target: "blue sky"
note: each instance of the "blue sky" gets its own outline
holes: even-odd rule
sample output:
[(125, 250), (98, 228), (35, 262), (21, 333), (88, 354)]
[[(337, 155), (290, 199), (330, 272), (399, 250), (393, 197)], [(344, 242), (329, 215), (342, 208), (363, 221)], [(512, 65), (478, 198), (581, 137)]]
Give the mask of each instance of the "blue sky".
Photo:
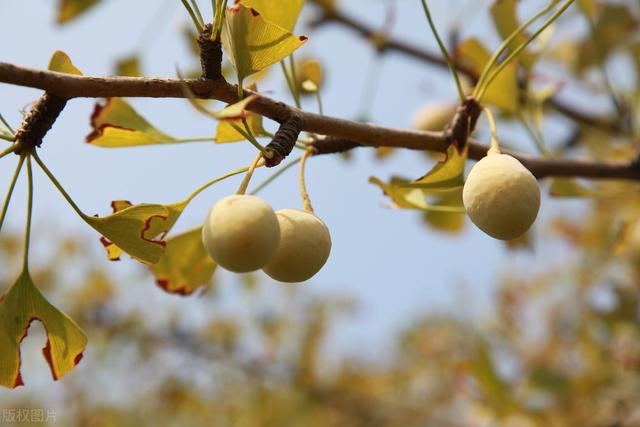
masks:
[[(335, 337), (346, 350), (370, 346), (384, 348), (392, 330), (405, 325), (424, 310), (451, 311), (464, 315), (490, 312), (492, 290), (505, 267), (516, 270), (533, 269), (555, 257), (565, 255), (562, 247), (546, 247), (543, 255), (536, 249), (526, 253), (509, 253), (503, 244), (483, 234), (468, 223), (464, 233), (453, 237), (427, 228), (416, 213), (391, 209), (381, 191), (367, 182), (372, 175), (385, 179), (395, 174), (417, 178), (430, 168), (433, 162), (418, 152), (397, 153), (389, 162), (376, 161), (371, 150), (361, 148), (350, 162), (327, 155), (309, 160), (307, 184), (317, 213), (330, 227), (334, 250), (325, 268), (310, 282), (304, 285), (304, 292), (323, 294), (350, 294), (361, 302), (359, 313)], [(41, 157), (86, 213), (107, 214), (112, 199), (126, 199), (136, 202), (177, 202), (205, 181), (249, 163), (255, 154), (249, 143), (222, 145), (204, 143), (109, 150), (94, 147), (84, 143), (94, 100), (77, 99), (70, 102), (43, 145)], [(29, 2), (11, 0), (0, 2), (0, 16), (4, 17), (0, 32), (0, 60), (28, 66), (45, 68), (53, 51), (63, 49), (86, 75), (103, 75), (112, 72), (114, 60), (134, 51), (152, 19), (155, 37), (144, 53), (143, 65), (146, 75), (175, 76), (176, 65), (184, 70), (194, 65), (178, 32), (188, 17), (176, 2), (110, 0), (79, 21), (62, 28), (54, 26), (53, 8), (47, 1)], [(365, 87), (365, 78), (375, 60), (373, 50), (352, 33), (333, 25), (312, 33), (299, 55), (318, 56), (327, 67), (327, 83), (323, 96), (326, 114), (353, 119), (359, 112), (359, 100)], [(411, 112), (428, 101), (455, 99), (452, 81), (444, 71), (393, 53), (381, 60), (379, 85), (371, 106), (370, 121), (397, 127), (409, 126)], [(133, 106), (161, 129), (179, 137), (199, 137), (212, 135), (216, 125), (197, 113), (183, 100), (136, 99)], [(97, 236), (79, 220), (41, 173), (37, 173), (35, 222), (37, 227), (57, 227), (86, 236), (88, 242), (98, 245)], [(418, 2), (398, 1), (394, 35), (424, 46), (435, 46)], [(220, 184), (201, 196), (190, 206), (176, 227), (180, 231), (200, 224), (210, 204), (236, 190), (239, 179)], [(277, 209), (301, 206), (295, 172), (289, 172), (261, 194)], [(0, 85), (0, 111), (14, 126), (19, 123), (18, 109), (39, 97), (40, 91)], [(365, 0), (343, 2), (347, 11), (376, 26), (384, 22), (385, 2)], [(259, 87), (276, 98), (291, 102), (278, 66)], [(436, 22), (445, 31), (460, 14), (452, 2), (432, 2)], [(146, 298), (159, 298), (163, 303), (187, 306), (191, 300), (162, 295), (149, 276), (147, 286), (136, 291)], [(544, 218), (553, 212), (580, 204), (545, 200), (536, 230), (538, 241), (545, 238)], [(20, 184), (7, 221), (10, 228), (22, 227), (24, 193)], [(476, 16), (466, 34), (485, 26), (480, 36), (491, 41), (496, 37), (486, 30), (486, 16)], [(13, 160), (3, 159), (0, 164), (0, 182), (7, 182), (13, 168)], [(138, 267), (129, 260), (113, 265), (114, 275)], [(224, 286), (234, 286), (236, 278), (231, 274), (218, 272)], [(270, 172), (258, 171), (253, 181), (258, 184)], [(515, 130), (526, 149), (534, 146)], [(269, 281), (267, 286), (286, 286)], [(313, 102), (305, 106), (315, 111)], [(63, 308), (64, 301), (53, 301)], [(160, 3), (166, 8), (158, 14)]]

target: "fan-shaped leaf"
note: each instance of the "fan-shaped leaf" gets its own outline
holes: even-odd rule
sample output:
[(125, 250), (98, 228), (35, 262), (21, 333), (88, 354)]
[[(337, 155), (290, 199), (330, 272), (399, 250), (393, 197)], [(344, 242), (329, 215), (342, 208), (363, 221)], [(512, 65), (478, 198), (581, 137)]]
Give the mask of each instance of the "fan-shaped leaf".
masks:
[(286, 57), (298, 48), (308, 39), (304, 36), (296, 36), (285, 29), (264, 19), (262, 15), (253, 9), (239, 3), (227, 9), (221, 37), (222, 44), (231, 62), (235, 67), (240, 80), (254, 73), (262, 70)]
[(240, 3), (259, 12), (263, 16), (265, 20), (277, 25), (292, 33), (305, 0), (280, 0), (276, 2), (272, 0), (241, 0)]
[(20, 369), (21, 362), (20, 345), (22, 341), (26, 336), (31, 322), (37, 320), (42, 323), (46, 331), (47, 342), (42, 352), (49, 365), (54, 379), (61, 378), (78, 364), (82, 356), (87, 343), (86, 335), (70, 318), (50, 304), (38, 290), (27, 272), (23, 272), (16, 282), (0, 300), (0, 385), (13, 388), (23, 384)]
[(167, 292), (183, 295), (189, 295), (210, 281), (215, 271), (216, 266), (207, 253), (202, 242), (202, 228), (196, 228), (168, 239), (165, 252), (158, 262), (150, 268), (156, 279), (157, 284)]
[(58, 50), (52, 56), (49, 63), (48, 68), (51, 71), (77, 75), (82, 75), (82, 73), (72, 62), (69, 56), (65, 52)]
[(60, 0), (58, 8), (57, 21), (60, 24), (64, 24), (78, 17), (87, 11), (94, 6), (99, 3), (100, 0)]
[(455, 187), (461, 187), (464, 182), (464, 170), (467, 158), (467, 148), (463, 149), (461, 153), (456, 146), (452, 144), (448, 149), (445, 158), (437, 163), (426, 175), (405, 185), (411, 187), (415, 187), (425, 189), (447, 189)]

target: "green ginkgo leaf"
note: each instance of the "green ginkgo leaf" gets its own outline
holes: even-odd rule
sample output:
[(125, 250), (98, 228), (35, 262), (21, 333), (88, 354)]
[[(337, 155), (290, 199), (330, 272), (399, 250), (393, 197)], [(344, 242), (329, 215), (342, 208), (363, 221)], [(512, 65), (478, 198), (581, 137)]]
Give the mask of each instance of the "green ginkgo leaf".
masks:
[(280, 0), (276, 2), (272, 0), (241, 0), (240, 3), (255, 10), (263, 16), (265, 20), (277, 25), (290, 32), (293, 32), (301, 10), (305, 0)]
[(237, 4), (227, 9), (221, 35), (222, 44), (241, 81), (248, 76), (264, 69), (275, 63), (281, 61), (306, 42), (307, 37), (294, 35), (289, 31), (268, 21), (256, 10), (241, 4)]
[(467, 157), (467, 150), (466, 146), (461, 152), (453, 143), (448, 148), (445, 158), (437, 163), (426, 175), (412, 182), (406, 184), (406, 186), (427, 189), (448, 189), (456, 187), (461, 187), (464, 183), (464, 173)]
[(143, 204), (126, 206), (126, 202), (118, 202), (118, 206), (114, 206), (115, 213), (105, 217), (82, 216), (84, 220), (104, 237), (103, 241), (111, 257), (110, 244), (114, 244), (123, 251), (142, 262), (152, 264), (157, 262), (164, 252), (165, 242), (156, 238), (170, 228), (167, 220), (170, 214), (169, 210), (166, 206), (157, 204)]
[[(495, 106), (509, 113), (515, 113), (519, 110), (518, 91), (518, 82), (516, 61), (513, 61), (505, 67), (488, 88), (483, 98), (484, 102)], [(480, 41), (472, 37), (460, 44), (457, 51), (458, 56), (461, 62), (471, 69), (478, 75), (482, 72), (486, 64), (490, 59), (490, 54)]]
[(199, 227), (168, 239), (165, 251), (159, 262), (150, 267), (158, 285), (169, 293), (184, 295), (189, 295), (210, 281), (216, 269), (216, 265), (205, 250), (202, 241), (202, 229)]
[(87, 137), (85, 141), (93, 145), (110, 148), (125, 147), (145, 145), (176, 143), (177, 139), (157, 129), (136, 111), (131, 105), (121, 98), (110, 98), (103, 104), (96, 104), (91, 119), (92, 132)]
[(77, 75), (81, 75), (83, 74), (72, 62), (69, 56), (65, 52), (58, 50), (52, 56), (48, 65), (48, 69), (51, 71)]
[(81, 359), (87, 343), (87, 337), (75, 322), (48, 302), (35, 286), (29, 274), (25, 270), (16, 282), (0, 300), (0, 385), (12, 388), (23, 385), (20, 369), (21, 362), (20, 345), (22, 341), (26, 336), (31, 322), (37, 320), (41, 322), (45, 328), (47, 341), (42, 353), (50, 367), (54, 380), (60, 379), (77, 365)]

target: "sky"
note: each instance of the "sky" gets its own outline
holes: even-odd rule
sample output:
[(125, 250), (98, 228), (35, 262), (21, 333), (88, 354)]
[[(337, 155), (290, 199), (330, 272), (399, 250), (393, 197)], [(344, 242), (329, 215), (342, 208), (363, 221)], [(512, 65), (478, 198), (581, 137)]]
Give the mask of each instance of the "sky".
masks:
[[(536, 247), (526, 252), (509, 252), (504, 244), (487, 236), (468, 223), (463, 234), (452, 236), (427, 228), (415, 212), (392, 209), (380, 190), (367, 182), (372, 175), (384, 180), (394, 175), (419, 178), (434, 162), (418, 152), (403, 152), (382, 163), (374, 158), (372, 150), (362, 148), (347, 162), (336, 156), (319, 156), (308, 161), (307, 184), (317, 214), (330, 228), (333, 244), (331, 257), (323, 270), (305, 285), (282, 285), (259, 273), (269, 287), (302, 286), (305, 293), (323, 295), (348, 294), (360, 301), (358, 313), (334, 337), (336, 345), (348, 352), (366, 347), (385, 352), (393, 331), (406, 326), (426, 311), (451, 312), (464, 316), (490, 314), (493, 291), (506, 268), (520, 272), (532, 270), (558, 257), (568, 256), (562, 246)], [(256, 152), (249, 143), (220, 145), (200, 143), (109, 150), (85, 144), (94, 99), (72, 99), (40, 149), (40, 155), (86, 214), (109, 214), (111, 199), (126, 199), (134, 202), (167, 203), (178, 201), (207, 180), (250, 163)], [(111, 0), (65, 28), (54, 26), (54, 10), (49, 1), (0, 1), (0, 61), (45, 69), (52, 52), (63, 49), (86, 75), (111, 74), (115, 60), (144, 47), (143, 70), (147, 75), (174, 77), (176, 68), (191, 69), (194, 64), (178, 31), (189, 19), (177, 1)], [(378, 60), (369, 46), (349, 31), (333, 25), (309, 33), (310, 39), (297, 55), (318, 57), (326, 67), (327, 81), (322, 95), (326, 114), (352, 119), (360, 115), (362, 94), (368, 90), (367, 77), (377, 65), (379, 74), (375, 90), (365, 102), (370, 108), (369, 121), (396, 127), (409, 127), (411, 112), (428, 102), (456, 99), (452, 80), (444, 70), (392, 53)], [(216, 125), (193, 110), (185, 100), (133, 99), (132, 104), (159, 129), (181, 138), (212, 136)], [(36, 171), (35, 227), (42, 230), (53, 227), (82, 235), (89, 244), (99, 245), (96, 235), (74, 213), (41, 173)], [(426, 47), (436, 47), (418, 2), (398, 1), (393, 35)], [(485, 28), (480, 35), (486, 40), (496, 41), (484, 15), (475, 16), (472, 9), (461, 14), (458, 2), (433, 2), (433, 15), (444, 32), (458, 19), (472, 20), (462, 35)], [(177, 232), (199, 225), (213, 202), (237, 190), (239, 178), (220, 183), (193, 202), (177, 224)], [(301, 208), (295, 172), (290, 170), (260, 195), (276, 208)], [(16, 127), (20, 121), (19, 109), (40, 96), (39, 91), (0, 84), (0, 112)], [(344, 10), (371, 24), (381, 26), (385, 19), (386, 1), (354, 0), (344, 3)], [(136, 294), (159, 303), (187, 307), (194, 299), (163, 295), (150, 276)], [(580, 203), (545, 199), (535, 233), (537, 242), (546, 239), (545, 220), (551, 212), (580, 209)], [(268, 78), (260, 83), (260, 90), (291, 104), (279, 67), (274, 67)], [(23, 180), (19, 185), (8, 218), (8, 229), (22, 228), (25, 193)], [(15, 160), (6, 158), (0, 161), (0, 183), (8, 182)], [(130, 259), (110, 266), (117, 275), (139, 267)], [(224, 287), (234, 287), (238, 281), (233, 274), (216, 272)], [(509, 132), (530, 152), (534, 146), (517, 128)], [(254, 185), (267, 177), (270, 171), (259, 170), (254, 178)], [(242, 305), (242, 299), (230, 297), (229, 309)], [(297, 31), (304, 32), (304, 22), (312, 16), (306, 10)], [(315, 103), (307, 102), (304, 107), (315, 112)], [(53, 302), (64, 309), (64, 301)]]

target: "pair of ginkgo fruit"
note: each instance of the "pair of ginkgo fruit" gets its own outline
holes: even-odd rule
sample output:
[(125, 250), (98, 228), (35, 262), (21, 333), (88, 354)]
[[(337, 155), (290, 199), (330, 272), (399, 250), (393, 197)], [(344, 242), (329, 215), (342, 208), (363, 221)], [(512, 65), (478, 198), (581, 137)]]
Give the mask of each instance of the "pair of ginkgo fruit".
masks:
[(233, 272), (244, 273), (261, 269), (275, 280), (292, 283), (306, 281), (315, 275), (325, 264), (329, 256), (331, 248), (331, 240), (328, 228), (314, 213), (293, 209), (286, 209), (275, 212), (267, 202), (255, 196), (236, 194), (221, 199), (210, 210), (204, 223), (202, 235), (204, 247), (215, 262), (220, 266)]

